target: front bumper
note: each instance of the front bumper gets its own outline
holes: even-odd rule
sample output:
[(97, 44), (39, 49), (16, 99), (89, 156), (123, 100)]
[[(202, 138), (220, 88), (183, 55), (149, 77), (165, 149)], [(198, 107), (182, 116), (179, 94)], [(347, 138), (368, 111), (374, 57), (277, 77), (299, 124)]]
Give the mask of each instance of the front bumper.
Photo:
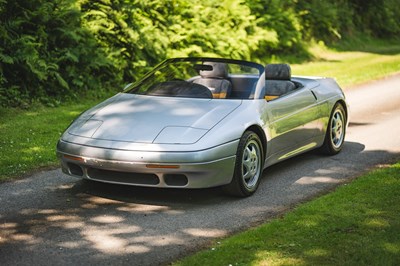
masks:
[(57, 155), (61, 162), (63, 172), (71, 176), (103, 182), (119, 184), (153, 187), (190, 188), (205, 188), (218, 186), (230, 183), (232, 178), (234, 169), (238, 140), (227, 143), (208, 149), (200, 151), (184, 152), (176, 152), (136, 151), (109, 149), (86, 146), (67, 142), (60, 140), (57, 146)]

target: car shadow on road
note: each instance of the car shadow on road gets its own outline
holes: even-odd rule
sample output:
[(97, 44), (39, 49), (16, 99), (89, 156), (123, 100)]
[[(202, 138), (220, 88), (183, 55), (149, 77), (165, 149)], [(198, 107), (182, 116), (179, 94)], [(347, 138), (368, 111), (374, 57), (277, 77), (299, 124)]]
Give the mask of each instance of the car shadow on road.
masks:
[[(240, 198), (235, 197), (224, 194), (220, 187), (204, 189), (185, 189), (163, 188), (139, 187), (98, 182), (87, 180), (78, 180), (69, 190), (71, 196), (83, 194), (110, 199), (128, 203), (139, 203), (143, 204), (185, 206), (192, 205), (219, 204), (231, 201), (240, 200)], [(301, 165), (303, 168), (309, 166), (309, 172), (310, 174), (324, 166), (328, 166), (327, 162), (337, 161), (341, 159), (341, 154), (359, 154), (364, 150), (365, 146), (359, 143), (350, 142), (346, 142), (342, 153), (332, 157), (322, 155), (317, 151), (311, 151), (302, 155), (295, 157), (271, 166), (264, 170), (260, 187), (261, 189), (270, 178), (278, 178), (285, 175), (287, 171), (295, 171)], [(309, 164), (315, 160), (321, 161), (321, 164)], [(290, 175), (296, 179), (300, 177), (294, 172)]]
[(161, 205), (176, 204), (181, 204), (185, 205), (190, 204), (206, 204), (209, 202), (214, 202), (215, 199), (228, 200), (229, 197), (223, 194), (220, 188), (196, 189), (185, 189), (163, 188), (139, 187), (104, 183), (87, 180), (80, 180), (72, 187), (70, 191), (72, 194), (85, 193), (94, 196), (107, 198), (124, 202), (135, 203), (141, 203)]
[[(354, 177), (374, 166), (400, 156), (386, 151), (366, 151), (364, 144), (353, 142), (346, 142), (341, 153), (332, 157), (323, 156), (315, 152), (310, 152), (267, 168), (264, 172), (259, 189), (252, 197), (240, 199), (224, 195), (218, 188), (194, 190), (144, 188), (79, 181), (66, 177), (61, 181), (37, 191), (38, 197), (32, 197), (30, 207), (21, 208), (18, 212), (0, 212), (0, 259), (8, 264), (23, 264), (23, 256), (38, 264), (44, 263), (69, 265), (86, 264), (112, 264), (123, 261), (127, 264), (144, 265), (165, 264), (198, 248), (210, 244), (211, 240), (247, 228), (276, 216), (299, 203), (327, 192)], [(34, 202), (45, 199), (44, 203)]]
[[(339, 184), (345, 180), (350, 176), (356, 175), (360, 170), (356, 163), (354, 163), (349, 158), (357, 158), (362, 161), (367, 160), (371, 160), (371, 167), (374, 167), (374, 160), (369, 158), (371, 152), (364, 152), (365, 147), (363, 144), (354, 142), (346, 142), (341, 153), (335, 156), (326, 156), (321, 154), (316, 150), (292, 158), (269, 167), (263, 171), (263, 177), (259, 189), (250, 199), (256, 199), (259, 197), (270, 197), (278, 192), (276, 189), (281, 190), (288, 190), (295, 186), (314, 186), (317, 191), (323, 186), (329, 187)], [(120, 202), (155, 205), (167, 206), (175, 208), (186, 208), (190, 206), (219, 205), (234, 201), (249, 200), (230, 196), (225, 194), (220, 187), (204, 189), (186, 189), (152, 188), (119, 185), (103, 183), (85, 180), (79, 180), (68, 191), (72, 197), (83, 194), (87, 195), (115, 200)], [(274, 186), (275, 191), (271, 191), (270, 182), (278, 184)], [(385, 151), (373, 151), (376, 153), (388, 153)], [(384, 155), (389, 158), (394, 156), (391, 154)]]

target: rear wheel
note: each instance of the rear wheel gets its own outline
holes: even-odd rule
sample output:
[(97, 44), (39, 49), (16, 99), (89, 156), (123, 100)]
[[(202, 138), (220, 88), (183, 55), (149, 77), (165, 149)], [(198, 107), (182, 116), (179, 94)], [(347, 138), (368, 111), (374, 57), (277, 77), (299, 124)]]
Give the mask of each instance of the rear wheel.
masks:
[(337, 103), (334, 107), (330, 117), (326, 134), (323, 146), (321, 148), (322, 152), (328, 155), (334, 155), (340, 152), (344, 143), (344, 141), (346, 130), (346, 113), (342, 104)]
[(264, 163), (263, 158), (263, 150), (262, 145), (260, 139), (257, 134), (251, 131), (246, 131), (241, 138), (237, 149), (235, 166), (234, 173), (231, 183), (225, 186), (224, 187), (224, 191), (232, 195), (242, 197), (246, 197), (252, 195), (257, 189), (259, 185)]

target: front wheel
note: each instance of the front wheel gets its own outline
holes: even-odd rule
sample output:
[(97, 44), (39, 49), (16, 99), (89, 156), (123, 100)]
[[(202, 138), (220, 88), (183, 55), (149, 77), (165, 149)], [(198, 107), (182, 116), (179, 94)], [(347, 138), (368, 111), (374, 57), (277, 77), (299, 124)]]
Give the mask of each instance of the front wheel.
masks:
[(246, 131), (240, 139), (236, 155), (236, 159), (234, 173), (231, 183), (225, 186), (224, 187), (225, 192), (232, 195), (242, 197), (246, 197), (252, 195), (257, 189), (259, 185), (262, 173), (263, 167), (263, 152), (262, 145), (260, 139), (257, 134), (251, 131)]
[(344, 143), (344, 141), (346, 130), (346, 113), (342, 104), (337, 103), (334, 107), (330, 117), (326, 134), (323, 146), (321, 148), (322, 152), (328, 155), (334, 155), (340, 152)]

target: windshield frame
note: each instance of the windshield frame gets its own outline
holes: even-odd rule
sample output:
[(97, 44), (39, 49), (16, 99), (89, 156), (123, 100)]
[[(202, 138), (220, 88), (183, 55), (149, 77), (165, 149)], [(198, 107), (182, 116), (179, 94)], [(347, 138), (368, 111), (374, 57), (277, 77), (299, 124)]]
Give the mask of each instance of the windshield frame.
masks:
[[(145, 84), (151, 82), (150, 79), (154, 78), (156, 72), (161, 70), (167, 65), (182, 62), (186, 62), (190, 63), (201, 62), (203, 63), (208, 62), (214, 62), (245, 66), (256, 69), (258, 70), (258, 74), (248, 74), (249, 76), (251, 75), (255, 76), (258, 75), (258, 78), (260, 78), (264, 72), (265, 69), (263, 65), (256, 63), (248, 61), (232, 59), (221, 58), (205, 57), (187, 57), (185, 58), (175, 58), (167, 59), (163, 61), (157, 65), (150, 71), (146, 74), (141, 79), (134, 83), (129, 84), (124, 90), (123, 92), (126, 93), (144, 95), (150, 95), (148, 94), (138, 93), (141, 87)], [(186, 98), (192, 98), (191, 96)], [(158, 96), (157, 94), (153, 96)], [(173, 95), (169, 97), (174, 97)]]

